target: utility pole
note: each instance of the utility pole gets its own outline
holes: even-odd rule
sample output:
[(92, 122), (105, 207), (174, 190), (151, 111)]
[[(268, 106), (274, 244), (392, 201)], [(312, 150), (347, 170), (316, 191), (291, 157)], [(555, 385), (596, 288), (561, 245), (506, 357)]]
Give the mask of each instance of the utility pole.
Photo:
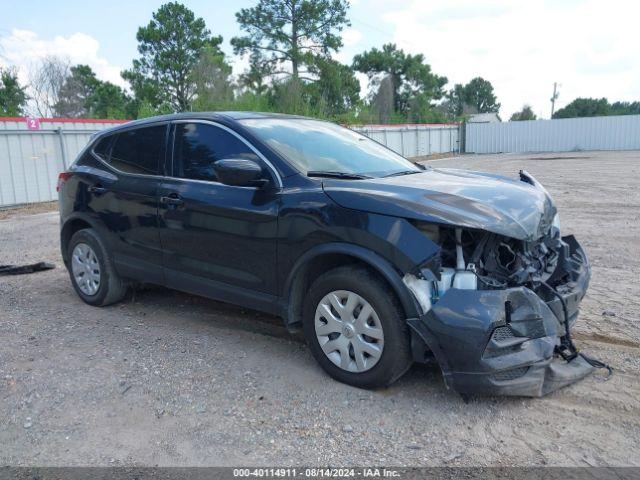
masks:
[(557, 90), (558, 85), (557, 82), (554, 82), (553, 95), (551, 99), (551, 116), (550, 118), (552, 119), (554, 114), (555, 102), (559, 96), (559, 92)]

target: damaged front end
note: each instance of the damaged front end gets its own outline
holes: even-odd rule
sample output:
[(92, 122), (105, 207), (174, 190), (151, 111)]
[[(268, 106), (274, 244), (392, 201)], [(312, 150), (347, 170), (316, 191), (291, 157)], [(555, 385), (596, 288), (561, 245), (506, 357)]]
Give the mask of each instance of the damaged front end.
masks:
[(541, 222), (539, 238), (532, 240), (519, 240), (489, 232), (416, 223), (426, 236), (441, 248), (438, 258), (433, 258), (417, 271), (405, 276), (404, 281), (421, 306), (423, 313), (419, 318), (408, 320), (414, 334), (414, 358), (421, 359), (433, 355), (440, 365), (447, 385), (462, 394), (495, 394), (539, 397), (583, 378), (595, 369), (580, 355), (564, 355), (562, 349), (566, 333), (565, 313), (571, 326), (576, 321), (580, 303), (586, 292), (590, 278), (590, 268), (586, 255), (573, 236), (561, 237), (558, 222)]
[[(422, 173), (361, 181), (324, 182), (323, 189), (339, 206), (400, 219), (392, 228), (382, 230), (384, 239), (394, 247), (386, 255), (403, 275), (403, 282), (422, 311), (411, 320), (413, 358), (422, 362), (434, 356), (442, 369), (447, 385), (464, 394), (489, 393), (509, 395), (540, 396), (588, 375), (597, 363), (577, 354), (570, 339), (570, 325), (576, 321), (579, 305), (586, 292), (590, 277), (590, 267), (584, 251), (572, 236), (561, 237), (556, 206), (545, 188), (524, 170), (517, 179), (488, 173), (429, 167)], [(403, 227), (410, 222), (411, 235), (406, 234)]]

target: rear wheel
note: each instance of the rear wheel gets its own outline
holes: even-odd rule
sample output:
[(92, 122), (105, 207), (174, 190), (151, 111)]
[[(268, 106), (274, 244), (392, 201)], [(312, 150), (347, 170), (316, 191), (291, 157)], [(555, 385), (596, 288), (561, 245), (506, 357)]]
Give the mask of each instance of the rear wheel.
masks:
[(395, 296), (378, 276), (364, 267), (354, 266), (343, 266), (330, 271), (319, 277), (312, 285), (305, 301), (303, 323), (304, 334), (315, 358), (326, 371), (337, 380), (359, 387), (370, 388), (389, 385), (400, 377), (411, 364), (409, 331), (402, 311)]
[(94, 229), (83, 229), (75, 233), (71, 238), (68, 245), (69, 273), (74, 289), (83, 301), (94, 306), (105, 306), (122, 300), (127, 292), (127, 286), (115, 271), (110, 255)]

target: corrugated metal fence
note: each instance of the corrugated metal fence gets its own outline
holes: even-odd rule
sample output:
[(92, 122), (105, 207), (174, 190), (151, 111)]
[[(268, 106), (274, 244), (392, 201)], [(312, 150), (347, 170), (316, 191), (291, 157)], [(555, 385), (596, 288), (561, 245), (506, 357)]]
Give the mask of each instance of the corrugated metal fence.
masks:
[(58, 173), (66, 169), (85, 145), (93, 133), (121, 122), (108, 120), (89, 120), (41, 119), (31, 124), (31, 131), (25, 119), (19, 118), (0, 118), (0, 206), (49, 201), (57, 199), (56, 187)]
[(403, 124), (401, 125), (370, 125), (351, 127), (353, 129), (385, 145), (389, 148), (406, 157), (413, 157), (429, 155), (438, 153), (459, 152), (459, 132), (460, 128), (458, 124)]
[[(37, 130), (30, 130), (27, 119), (19, 118), (0, 118), (0, 207), (21, 204), (49, 201), (57, 199), (56, 186), (58, 173), (66, 169), (85, 145), (93, 133), (121, 122), (110, 120), (40, 119)], [(459, 126), (455, 124), (421, 124), (417, 125), (373, 125), (354, 127), (352, 128), (386, 145), (390, 148), (407, 157), (419, 156), (445, 152), (458, 151), (458, 134)]]
[(493, 123), (470, 123), (466, 124), (465, 153), (504, 153), (551, 152), (594, 150), (631, 150), (640, 149), (640, 115), (597, 117)]

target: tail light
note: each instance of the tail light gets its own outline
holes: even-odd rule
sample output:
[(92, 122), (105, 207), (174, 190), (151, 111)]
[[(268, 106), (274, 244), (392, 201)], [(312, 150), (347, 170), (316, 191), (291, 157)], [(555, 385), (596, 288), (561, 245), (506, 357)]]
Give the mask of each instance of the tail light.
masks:
[(58, 177), (57, 188), (56, 186), (56, 191), (59, 192), (65, 182), (71, 177), (72, 173), (70, 172), (61, 172)]

